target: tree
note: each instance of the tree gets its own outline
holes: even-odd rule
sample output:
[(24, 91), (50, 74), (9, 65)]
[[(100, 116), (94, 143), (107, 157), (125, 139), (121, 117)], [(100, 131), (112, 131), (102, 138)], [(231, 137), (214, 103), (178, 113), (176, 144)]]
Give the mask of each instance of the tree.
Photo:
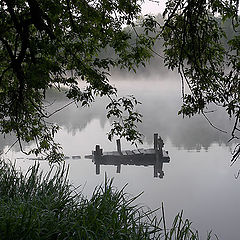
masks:
[[(0, 4), (0, 117), (0, 129), (1, 133), (15, 132), (22, 151), (22, 141), (29, 142), (35, 140), (38, 146), (29, 153), (48, 153), (48, 159), (53, 162), (63, 157), (59, 150), (60, 146), (53, 141), (54, 135), (58, 129), (56, 125), (48, 122), (48, 118), (55, 113), (48, 113), (46, 103), (44, 102), (46, 91), (50, 88), (60, 89), (62, 85), (67, 87), (66, 96), (74, 102), (85, 106), (90, 104), (96, 95), (109, 97), (111, 103), (107, 106), (108, 112), (108, 117), (116, 116), (119, 120), (113, 122), (113, 128), (109, 134), (110, 140), (114, 133), (131, 141), (141, 140), (141, 136), (136, 130), (135, 122), (140, 120), (140, 114), (133, 110), (138, 101), (133, 97), (124, 97), (116, 100), (117, 90), (109, 84), (108, 77), (110, 67), (133, 69), (151, 56), (149, 50), (154, 42), (144, 35), (131, 41), (131, 36), (129, 32), (123, 30), (123, 25), (133, 25), (136, 17), (140, 12), (140, 7), (137, 1), (115, 0), (107, 0), (93, 1), (85, 0), (81, 1), (75, 0), (2, 0)], [(101, 58), (101, 53), (107, 48), (112, 48), (115, 55)], [(85, 81), (88, 85), (84, 90), (77, 85), (79, 80)]]
[[(150, 57), (153, 50), (154, 41), (160, 38), (164, 38), (164, 57), (166, 66), (171, 69), (177, 69), (182, 78), (183, 103), (180, 113), (187, 117), (201, 112), (208, 120), (206, 109), (213, 103), (224, 108), (231, 118), (235, 119), (231, 139), (239, 139), (240, 98), (239, 63), (239, 55), (240, 41), (238, 23), (239, 0), (167, 0), (163, 24), (159, 23), (151, 16), (147, 16), (141, 21), (135, 21), (140, 13), (140, 4), (135, 0), (99, 0), (95, 1), (85, 0), (81, 1), (75, 0), (3, 0), (0, 4), (0, 19), (1, 23), (0, 38), (0, 127), (1, 133), (15, 132), (21, 147), (21, 141), (37, 140), (39, 147), (30, 151), (37, 154), (43, 151), (50, 151), (49, 159), (53, 161), (59, 157), (58, 147), (52, 139), (58, 127), (46, 121), (52, 113), (48, 113), (44, 100), (46, 91), (52, 87), (59, 89), (62, 85), (67, 87), (66, 95), (73, 101), (85, 106), (93, 101), (95, 95), (106, 96), (110, 98), (108, 117), (114, 116), (120, 119), (113, 123), (113, 128), (109, 134), (109, 140), (115, 134), (126, 138), (131, 141), (141, 140), (141, 135), (137, 132), (135, 122), (140, 120), (140, 114), (134, 111), (134, 106), (139, 102), (134, 98), (128, 98), (114, 99), (117, 93), (116, 89), (109, 84), (108, 75), (111, 67), (118, 67), (133, 70)], [(221, 23), (227, 20), (231, 20), (232, 26), (237, 33), (228, 40), (227, 49), (222, 42), (222, 38), (227, 38)], [(114, 55), (106, 57), (101, 57), (104, 50), (109, 48), (113, 49)], [(80, 89), (77, 82), (80, 78), (88, 83), (87, 89)], [(233, 156), (233, 163), (240, 154), (239, 143)], [(122, 29), (124, 25), (129, 25), (135, 36), (131, 36), (130, 31)], [(145, 29), (140, 33), (136, 30), (139, 24)], [(190, 89), (190, 93), (185, 93), (185, 84)]]
[[(200, 113), (212, 124), (209, 120), (207, 114), (213, 112), (210, 105), (212, 103), (225, 109), (230, 118), (234, 119), (230, 140), (236, 139), (239, 143), (240, 134), (240, 81), (239, 77), (240, 65), (240, 60), (239, 9), (239, 0), (224, 1), (222, 0), (185, 0), (181, 1), (173, 0), (169, 0), (166, 4), (166, 8), (163, 15), (165, 19), (163, 26), (161, 26), (159, 34), (164, 40), (164, 57), (166, 66), (171, 69), (177, 69), (181, 76), (182, 80), (182, 87), (183, 103), (179, 113), (188, 116)], [(230, 30), (223, 28), (225, 21), (231, 21), (231, 26), (235, 33), (234, 35), (230, 36), (225, 33)], [(233, 154), (232, 162), (234, 163), (240, 155), (240, 144), (238, 143)], [(227, 43), (225, 47), (222, 39), (226, 39)], [(188, 93), (185, 89), (186, 84), (190, 92)]]

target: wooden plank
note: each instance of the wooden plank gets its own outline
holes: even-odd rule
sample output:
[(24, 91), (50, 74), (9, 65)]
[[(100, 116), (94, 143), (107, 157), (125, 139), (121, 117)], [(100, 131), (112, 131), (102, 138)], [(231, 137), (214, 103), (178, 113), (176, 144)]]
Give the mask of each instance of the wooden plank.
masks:
[(122, 155), (125, 156), (129, 155), (126, 153), (128, 152), (124, 150), (123, 152), (122, 150)]
[(112, 155), (112, 152), (103, 152), (103, 156), (108, 156)]
[(138, 149), (132, 150), (133, 154), (138, 155), (144, 154), (141, 152), (143, 151), (138, 150), (140, 149)]
[(153, 149), (145, 149), (144, 155), (145, 154), (155, 154), (155, 150)]
[(134, 155), (132, 151), (128, 150), (126, 150), (126, 154), (132, 156), (130, 155)]
[(142, 154), (145, 154), (145, 149), (142, 148), (140, 149), (137, 150)]
[(121, 154), (115, 151), (111, 152), (103, 152), (103, 156), (121, 156)]

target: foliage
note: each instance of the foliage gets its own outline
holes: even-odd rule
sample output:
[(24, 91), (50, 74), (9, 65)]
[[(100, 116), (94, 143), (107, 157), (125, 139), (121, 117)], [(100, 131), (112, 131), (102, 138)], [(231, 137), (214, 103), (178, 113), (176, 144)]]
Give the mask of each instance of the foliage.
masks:
[[(117, 136), (124, 137), (129, 141), (132, 141), (132, 139), (138, 139), (142, 144), (142, 138), (141, 140), (142, 134), (137, 131), (137, 127), (135, 123), (140, 122), (141, 122), (141, 118), (142, 116), (140, 113), (132, 111), (134, 109), (134, 105), (140, 104), (141, 103), (137, 101), (135, 97), (131, 95), (131, 96), (119, 98), (118, 100), (113, 99), (112, 102), (105, 108), (109, 109), (107, 116), (108, 118), (112, 115), (113, 115), (118, 119), (113, 121), (112, 125), (114, 126), (111, 130), (108, 135), (108, 140), (112, 140), (113, 136)], [(124, 111), (128, 113), (127, 117), (123, 115)]]
[(77, 189), (70, 185), (67, 179), (67, 168), (61, 168), (53, 169), (45, 175), (39, 171), (39, 165), (32, 166), (25, 174), (16, 170), (15, 166), (0, 160), (0, 231), (2, 240), (13, 239), (29, 239), (33, 240), (38, 239), (100, 239), (173, 239), (177, 240), (186, 239), (199, 239), (198, 233), (190, 228), (191, 224), (188, 220), (183, 220), (182, 214), (177, 215), (171, 228), (167, 229), (164, 218), (163, 228), (159, 225), (163, 222), (156, 219), (153, 215), (154, 211), (148, 210), (133, 204), (137, 197), (131, 198), (125, 193), (125, 189), (117, 190), (112, 186), (112, 180), (105, 180), (104, 184), (96, 188), (90, 200), (83, 197), (81, 193), (77, 193)]
[[(212, 112), (210, 104), (212, 103), (225, 109), (230, 118), (234, 119), (234, 123), (230, 140), (235, 139), (239, 139), (240, 123), (240, 81), (239, 77), (240, 65), (240, 55), (239, 18), (238, 14), (239, 10), (239, 0), (229, 1), (214, 0), (210, 1), (201, 0), (197, 1), (187, 0), (181, 1), (169, 0), (166, 4), (166, 8), (163, 14), (165, 21), (159, 33), (159, 37), (163, 37), (164, 41), (165, 64), (171, 69), (177, 69), (182, 78), (182, 84), (183, 104), (179, 113), (185, 116), (191, 116), (198, 113), (202, 113), (210, 123), (207, 114)], [(223, 28), (226, 21), (231, 22), (231, 27), (235, 33), (234, 35), (226, 35), (230, 31)], [(240, 154), (240, 144), (238, 144), (233, 155), (233, 163)], [(186, 84), (189, 90), (184, 89)]]
[[(22, 141), (29, 142), (35, 140), (38, 148), (30, 150), (34, 153), (48, 152), (49, 160), (54, 161), (63, 157), (58, 151), (60, 147), (52, 140), (59, 127), (47, 121), (53, 113), (49, 113), (45, 100), (45, 92), (50, 88), (58, 89), (62, 86), (67, 87), (66, 95), (70, 100), (83, 106), (89, 106), (96, 95), (108, 96), (110, 100), (108, 117), (120, 117), (119, 121), (115, 121), (109, 135), (110, 140), (115, 133), (133, 142), (141, 139), (141, 135), (136, 131), (136, 122), (140, 120), (140, 116), (135, 110), (135, 105), (139, 103), (130, 97), (117, 100), (117, 90), (108, 82), (109, 69), (116, 67), (124, 68), (135, 71), (139, 65), (144, 65), (144, 61), (150, 58), (154, 50), (154, 42), (164, 39), (164, 59), (166, 66), (170, 69), (177, 69), (182, 78), (183, 105), (179, 113), (189, 117), (200, 112), (208, 119), (207, 113), (212, 112), (209, 105), (213, 103), (226, 109), (229, 117), (235, 120), (233, 127), (231, 139), (239, 139), (240, 108), (239, 53), (239, 0), (208, 0), (168, 0), (163, 16), (165, 22), (158, 22), (151, 16), (139, 18), (140, 6), (138, 1), (114, 0), (85, 1), (71, 0), (25, 0), (12, 1), (4, 0), (0, 3), (0, 129), (1, 133), (15, 132), (20, 146)], [(236, 34), (228, 35), (229, 31), (224, 29), (224, 23), (229, 22)], [(240, 154), (239, 143), (233, 156), (233, 163)], [(78, 81), (83, 81), (88, 84), (85, 88), (79, 88)], [(104, 54), (105, 50), (114, 54), (108, 55)], [(222, 42), (225, 37), (228, 43)], [(127, 107), (122, 104), (128, 103)]]
[[(54, 0), (50, 1), (26, 0), (11, 1), (5, 0), (0, 2), (0, 22), (1, 26), (0, 33), (0, 129), (1, 133), (15, 132), (20, 146), (22, 141), (30, 142), (36, 140), (37, 148), (30, 151), (36, 154), (47, 151), (50, 161), (62, 158), (58, 151), (60, 146), (54, 143), (53, 139), (58, 127), (48, 122), (48, 118), (53, 114), (48, 112), (47, 105), (44, 100), (46, 91), (50, 88), (58, 89), (62, 86), (67, 87), (66, 96), (74, 102), (86, 107), (91, 103), (96, 95), (108, 96), (112, 106), (121, 102), (113, 99), (117, 97), (117, 90), (109, 84), (108, 75), (110, 67), (120, 67), (132, 70), (151, 56), (148, 49), (152, 43), (144, 34), (132, 40), (129, 32), (123, 30), (123, 25), (133, 25), (136, 17), (140, 11), (140, 7), (137, 1), (113, 0), (108, 1), (104, 0), (96, 1)], [(128, 132), (127, 127), (134, 125), (132, 117), (135, 105), (128, 101), (132, 106), (127, 108), (128, 121), (125, 125), (123, 117), (120, 127)], [(101, 53), (108, 48), (113, 49), (114, 55), (101, 58)], [(86, 88), (79, 88), (78, 81), (84, 81), (88, 84)], [(140, 139), (138, 134), (133, 134), (128, 138), (133, 141)], [(107, 117), (117, 116), (117, 112), (111, 111)], [(119, 135), (127, 135), (120, 130)]]

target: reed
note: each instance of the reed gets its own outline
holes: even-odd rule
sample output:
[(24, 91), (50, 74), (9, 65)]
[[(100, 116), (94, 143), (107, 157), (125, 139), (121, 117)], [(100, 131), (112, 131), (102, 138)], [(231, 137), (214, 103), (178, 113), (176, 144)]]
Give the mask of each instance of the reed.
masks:
[(177, 215), (171, 228), (167, 230), (164, 214), (164, 210), (162, 206), (163, 216), (159, 221), (154, 214), (156, 212), (134, 204), (138, 196), (131, 198), (125, 191), (125, 187), (119, 191), (113, 187), (113, 180), (106, 179), (104, 183), (100, 186), (96, 187), (91, 198), (87, 199), (73, 186), (69, 182), (67, 177), (68, 169), (65, 165), (61, 167), (52, 167), (48, 173), (44, 174), (39, 169), (38, 163), (32, 167), (24, 174), (16, 170), (16, 166), (1, 160), (0, 167), (0, 239), (20, 239), (32, 240), (39, 239), (43, 240), (88, 239), (159, 239), (167, 240), (172, 239), (199, 239), (197, 231), (191, 230), (191, 222), (183, 220), (182, 213)]

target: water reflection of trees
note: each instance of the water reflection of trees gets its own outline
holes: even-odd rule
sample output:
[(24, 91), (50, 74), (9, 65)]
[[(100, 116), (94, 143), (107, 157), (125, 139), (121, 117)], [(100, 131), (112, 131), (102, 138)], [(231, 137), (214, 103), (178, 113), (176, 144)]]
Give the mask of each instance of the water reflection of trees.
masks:
[[(172, 84), (168, 87), (164, 86), (162, 90), (161, 86), (155, 87), (156, 83), (148, 82), (151, 86), (146, 87), (146, 82), (133, 82), (137, 87), (129, 93), (132, 82), (126, 82), (120, 84), (119, 90), (120, 94), (130, 93), (135, 95), (142, 103), (138, 110), (143, 114), (143, 122), (138, 126), (140, 131), (144, 134), (146, 143), (152, 144), (152, 133), (157, 132), (161, 135), (164, 141), (170, 140), (175, 147), (191, 150), (193, 149), (198, 150), (203, 149), (207, 150), (213, 143), (226, 144), (228, 140), (229, 135), (220, 132), (211, 127), (205, 119), (201, 116), (196, 116), (190, 119), (182, 119), (182, 117), (177, 115), (180, 104), (180, 94), (178, 89)], [(70, 134), (74, 134), (78, 131), (82, 131), (93, 119), (99, 119), (102, 129), (107, 122), (105, 108), (107, 103), (107, 99), (97, 99), (90, 108), (77, 107), (73, 104), (52, 116), (51, 121), (55, 122), (67, 130)], [(53, 91), (48, 93), (47, 103), (51, 105), (48, 107), (49, 112), (52, 112), (68, 103), (68, 100), (58, 93)], [(217, 111), (212, 114), (211, 118), (212, 122), (221, 128), (228, 129), (230, 125), (229, 119), (224, 118), (223, 112)], [(5, 139), (1, 135), (0, 142), (0, 148), (3, 149), (6, 145), (10, 146), (15, 140), (14, 135), (10, 136), (6, 136)]]
[[(202, 148), (206, 150), (214, 143), (223, 144), (227, 143), (229, 135), (218, 131), (211, 127), (203, 116), (196, 116), (190, 119), (188, 118), (184, 119), (180, 116), (177, 115), (178, 110), (181, 103), (179, 102), (180, 94), (178, 89), (172, 89), (176, 86), (173, 84), (167, 88), (161, 89), (158, 91), (152, 87), (146, 88), (146, 84), (143, 82), (139, 83), (135, 82), (136, 85), (142, 85), (142, 87), (135, 88), (131, 93), (135, 95), (142, 103), (138, 110), (143, 114), (143, 123), (139, 124), (139, 130), (144, 134), (146, 143), (152, 144), (152, 132), (159, 132), (165, 141), (168, 139), (172, 142), (174, 146), (190, 150), (194, 149), (199, 150)], [(77, 108), (73, 105), (54, 116), (52, 119), (65, 128), (70, 132), (74, 134), (76, 131), (80, 131), (86, 127), (88, 123), (94, 119), (99, 119), (99, 120), (103, 129), (107, 121), (105, 108), (107, 100), (98, 100), (89, 108)], [(227, 117), (224, 118), (224, 112), (219, 110), (209, 115), (209, 117), (213, 123), (223, 129), (229, 129), (230, 123)], [(126, 94), (127, 89), (132, 85), (126, 82), (118, 88), (120, 89), (120, 94)], [(58, 105), (63, 106), (63, 102)]]
[[(143, 124), (139, 127), (140, 129), (146, 137), (146, 141), (150, 144), (152, 140), (151, 137), (151, 132), (159, 132), (164, 140), (169, 139), (175, 147), (191, 150), (195, 149), (199, 150), (202, 148), (206, 150), (214, 143), (222, 144), (226, 144), (229, 139), (229, 135), (218, 131), (209, 125), (205, 118), (201, 115), (190, 118), (183, 118), (177, 115), (178, 110), (178, 106), (171, 101), (166, 105), (164, 99), (158, 98), (155, 95), (155, 105), (157, 106), (158, 110), (151, 108), (151, 104), (143, 104), (142, 112), (144, 116), (143, 120)], [(219, 110), (214, 113), (210, 117), (212, 123), (219, 127), (223, 129), (230, 129), (230, 121), (225, 117), (224, 119), (224, 112)]]

